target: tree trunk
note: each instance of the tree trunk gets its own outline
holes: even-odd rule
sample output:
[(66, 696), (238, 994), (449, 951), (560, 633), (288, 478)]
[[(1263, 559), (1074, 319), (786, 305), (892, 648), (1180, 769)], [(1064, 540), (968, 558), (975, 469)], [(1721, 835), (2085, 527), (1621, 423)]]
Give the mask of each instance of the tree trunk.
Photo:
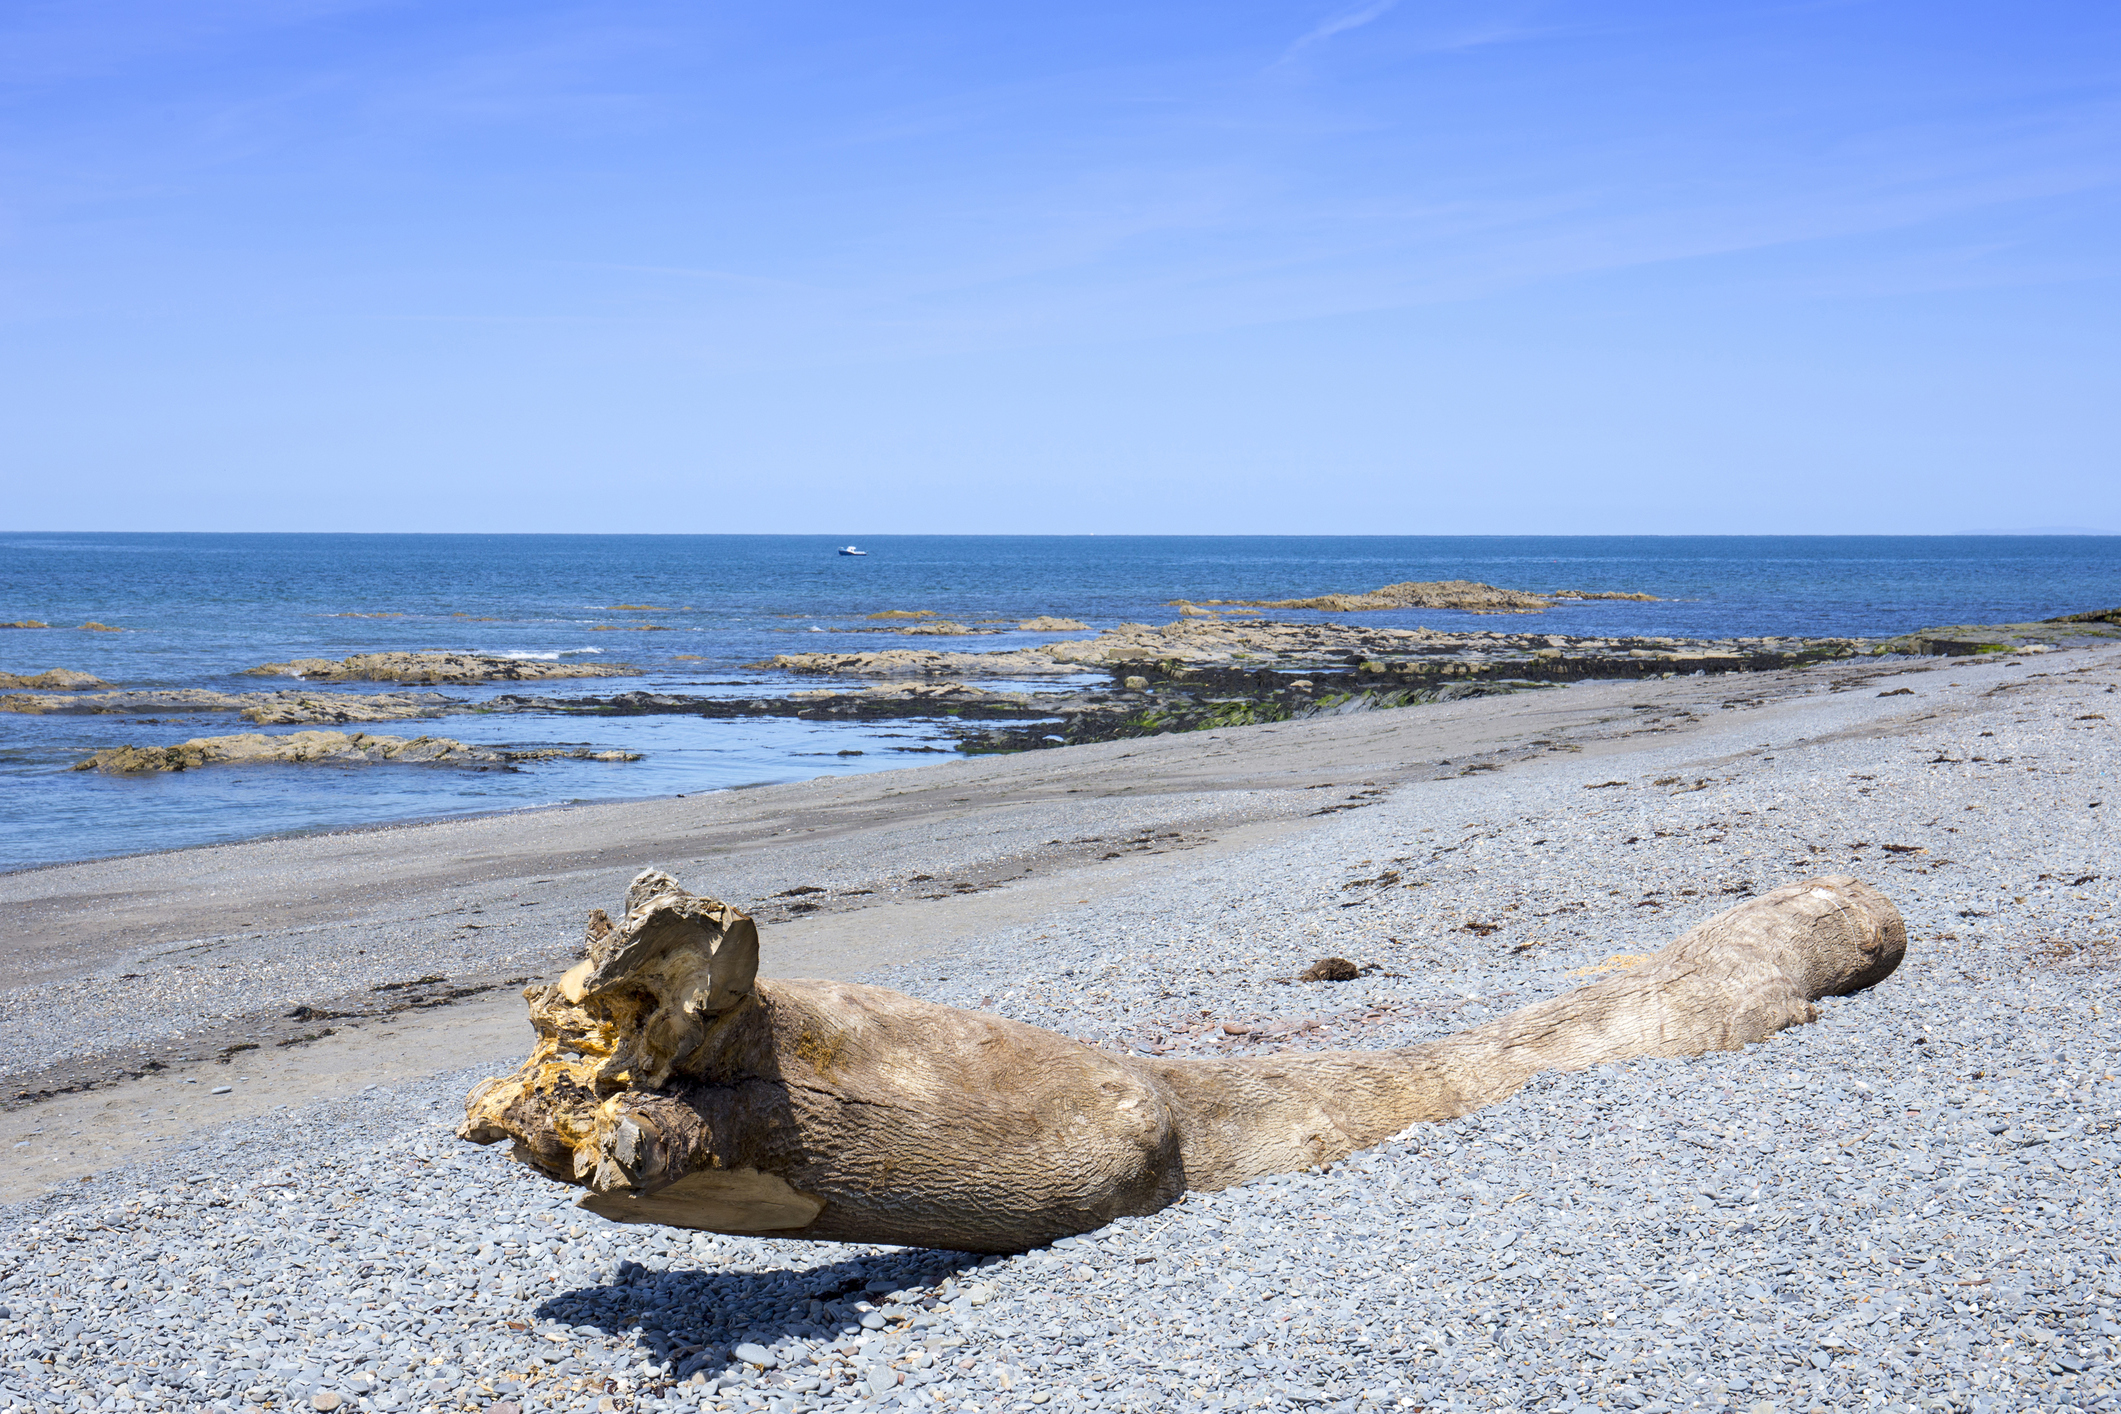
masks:
[(749, 917), (651, 870), (632, 882), (622, 924), (591, 914), (588, 958), (555, 984), (526, 990), (538, 1044), (516, 1073), (475, 1087), (459, 1135), (478, 1143), (514, 1140), (514, 1155), (552, 1177), (589, 1189), (580, 1205), (609, 1218), (736, 1233), (1011, 1253), (1165, 1206), (1183, 1194), (1334, 1161), (1419, 1123), (1446, 1120), (1509, 1097), (1537, 1072), (1741, 1047), (1817, 1017), (1814, 999), (1866, 989), (1894, 971), (1906, 946), (1900, 915), (1876, 889), (1839, 875), (1789, 885), (1704, 921), (1640, 967), (1457, 1034), (1413, 1047), (1222, 1060), (1167, 1060), (1116, 1055), (1031, 1026), (850, 983), (756, 978), (758, 931)]

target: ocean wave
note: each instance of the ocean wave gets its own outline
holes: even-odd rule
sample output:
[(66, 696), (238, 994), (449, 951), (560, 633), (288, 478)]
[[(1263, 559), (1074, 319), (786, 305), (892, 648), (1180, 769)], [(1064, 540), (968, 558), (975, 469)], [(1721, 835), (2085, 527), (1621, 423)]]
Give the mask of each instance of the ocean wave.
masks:
[(579, 654), (601, 654), (603, 649), (595, 647), (576, 648), (545, 652), (533, 651), (506, 651), (490, 654), (486, 656), (529, 661), (554, 661), (564, 656)]

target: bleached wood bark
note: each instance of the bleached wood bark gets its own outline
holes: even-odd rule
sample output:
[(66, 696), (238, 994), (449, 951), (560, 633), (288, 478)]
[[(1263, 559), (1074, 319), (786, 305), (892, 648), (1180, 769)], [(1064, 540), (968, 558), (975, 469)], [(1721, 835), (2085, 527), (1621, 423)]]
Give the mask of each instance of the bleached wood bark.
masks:
[(1420, 1122), (1445, 1120), (1506, 1098), (1537, 1072), (1576, 1070), (1610, 1061), (1738, 1048), (1816, 1018), (1815, 999), (1871, 987), (1897, 967), (1906, 933), (1894, 906), (1870, 886), (1840, 875), (1789, 885), (1704, 921), (1638, 968), (1446, 1038), (1408, 1048), (1217, 1060), (1167, 1060), (1116, 1055), (1031, 1026), (846, 982), (757, 979), (758, 931), (749, 917), (651, 870), (632, 882), (622, 923), (592, 913), (589, 958), (555, 984), (527, 990), (537, 1047), (518, 1071), (475, 1088), (460, 1135), (479, 1143), (513, 1140), (516, 1158), (589, 1191), (581, 1205), (609, 1218), (747, 1234), (916, 1245), (980, 1252), (1013, 1252), (1165, 1206), (1184, 1193), (1336, 1160)]

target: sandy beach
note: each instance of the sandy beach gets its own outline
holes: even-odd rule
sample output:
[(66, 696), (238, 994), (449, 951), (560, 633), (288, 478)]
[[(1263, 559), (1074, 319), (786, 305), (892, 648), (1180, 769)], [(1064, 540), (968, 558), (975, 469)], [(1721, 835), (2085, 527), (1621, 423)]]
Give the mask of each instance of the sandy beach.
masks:
[[(5, 1256), (0, 1258), (0, 1392), (43, 1408), (129, 1407), (622, 1408), (1525, 1408), (2094, 1407), (2107, 1397), (2120, 1269), (2109, 1265), (2116, 858), (2111, 821), (2121, 650), (2098, 648), (1971, 659), (1861, 660), (1772, 673), (1570, 684), (1503, 697), (1113, 742), (752, 790), (263, 841), (5, 874)], [(1409, 1043), (1569, 988), (1747, 895), (1815, 874), (1852, 873), (1886, 891), (1908, 919), (1909, 959), (1893, 979), (1748, 1052), (1543, 1079), (1511, 1101), (1320, 1173), (1256, 1183), (1009, 1260), (614, 1228), (566, 1207), (573, 1194), (449, 1136), (463, 1088), (528, 1048), (519, 987), (569, 964), (587, 912), (650, 866), (756, 914), (767, 975), (866, 979), (1116, 1046), (1176, 1055)], [(1369, 966), (1347, 984), (1287, 980), (1327, 954)]]

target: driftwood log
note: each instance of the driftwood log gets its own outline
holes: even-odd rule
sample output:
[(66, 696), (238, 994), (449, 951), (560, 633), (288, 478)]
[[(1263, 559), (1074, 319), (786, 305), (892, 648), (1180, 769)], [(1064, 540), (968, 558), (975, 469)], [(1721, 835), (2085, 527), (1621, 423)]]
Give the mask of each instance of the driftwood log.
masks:
[(1854, 878), (1824, 876), (1781, 888), (1704, 921), (1639, 967), (1449, 1037), (1405, 1048), (1195, 1061), (1122, 1056), (1031, 1026), (850, 983), (757, 978), (758, 932), (750, 917), (652, 870), (632, 881), (621, 922), (591, 913), (588, 957), (556, 983), (526, 990), (537, 1046), (517, 1072), (474, 1088), (460, 1136), (479, 1143), (513, 1140), (514, 1156), (556, 1179), (588, 1189), (580, 1205), (610, 1219), (737, 1233), (1011, 1253), (1163, 1207), (1182, 1195), (1337, 1160), (1421, 1122), (1453, 1118), (1510, 1096), (1535, 1073), (1741, 1047), (1817, 1017), (1816, 998), (1859, 991), (1888, 977), (1905, 951), (1905, 926), (1889, 900)]

